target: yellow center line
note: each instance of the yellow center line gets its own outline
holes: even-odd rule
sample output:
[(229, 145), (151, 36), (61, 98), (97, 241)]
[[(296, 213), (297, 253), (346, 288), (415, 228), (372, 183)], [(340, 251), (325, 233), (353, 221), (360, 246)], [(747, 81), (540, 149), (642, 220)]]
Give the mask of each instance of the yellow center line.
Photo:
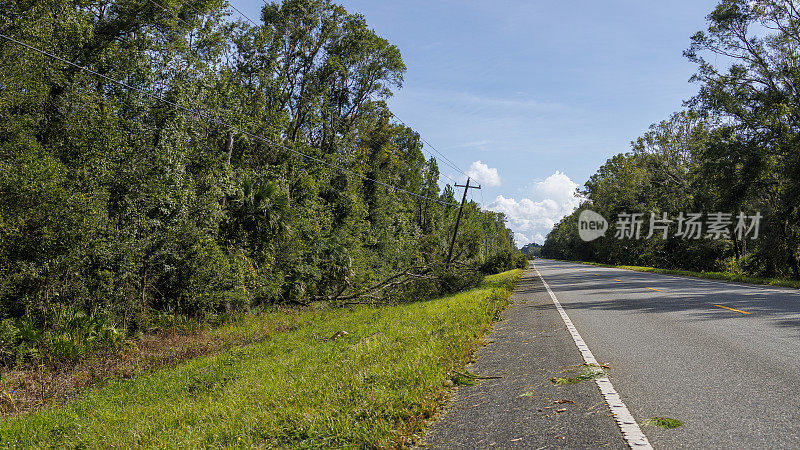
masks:
[(716, 307), (721, 308), (732, 311), (737, 312), (749, 315), (753, 313), (749, 312), (748, 312), (732, 308), (720, 305), (713, 305)]
[(661, 292), (661, 289), (659, 289), (647, 287), (646, 289), (652, 290), (655, 291)]
[(619, 282), (623, 281), (619, 279), (614, 279), (613, 281)]

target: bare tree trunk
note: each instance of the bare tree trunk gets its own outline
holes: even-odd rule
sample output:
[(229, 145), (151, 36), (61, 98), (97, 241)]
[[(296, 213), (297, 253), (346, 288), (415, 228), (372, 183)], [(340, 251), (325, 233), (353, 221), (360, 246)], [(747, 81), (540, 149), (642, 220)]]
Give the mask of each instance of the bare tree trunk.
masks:
[(231, 161), (234, 145), (234, 137), (232, 131), (228, 131), (226, 135), (225, 151), (227, 155), (226, 163), (229, 167), (231, 165)]

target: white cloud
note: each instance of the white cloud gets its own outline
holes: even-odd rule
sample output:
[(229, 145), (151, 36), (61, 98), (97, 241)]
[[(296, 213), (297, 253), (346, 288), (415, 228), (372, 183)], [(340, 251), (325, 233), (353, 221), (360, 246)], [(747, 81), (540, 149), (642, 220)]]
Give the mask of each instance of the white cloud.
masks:
[(531, 112), (542, 111), (554, 111), (565, 112), (571, 109), (564, 104), (542, 101), (534, 99), (507, 98), (480, 96), (464, 92), (459, 93), (453, 93), (449, 95), (450, 101), (458, 101), (475, 106), (481, 109), (497, 109), (502, 110), (508, 113), (510, 109), (523, 110)]
[(537, 183), (534, 189), (534, 194), (544, 199), (552, 199), (557, 203), (563, 205), (569, 205), (570, 211), (579, 204), (579, 199), (575, 197), (575, 192), (578, 186), (563, 172), (556, 171), (555, 173), (547, 178), (543, 181)]
[(515, 232), (515, 241), (521, 246), (531, 242), (543, 243), (546, 236), (555, 224), (565, 216), (571, 213), (580, 203), (580, 199), (574, 196), (577, 186), (565, 173), (557, 171), (552, 175), (536, 184), (533, 190), (532, 198), (523, 198), (519, 200), (498, 196), (487, 208), (493, 211), (504, 213), (508, 220), (508, 227)]
[(484, 149), (493, 142), (490, 140), (478, 140), (476, 141), (472, 141), (468, 142), (452, 147), (456, 149), (461, 148), (473, 148)]
[(501, 186), (501, 179), (497, 169), (488, 167), (488, 165), (483, 163), (479, 160), (472, 163), (471, 168), (466, 172), (469, 176), (478, 182), (488, 187), (496, 187)]

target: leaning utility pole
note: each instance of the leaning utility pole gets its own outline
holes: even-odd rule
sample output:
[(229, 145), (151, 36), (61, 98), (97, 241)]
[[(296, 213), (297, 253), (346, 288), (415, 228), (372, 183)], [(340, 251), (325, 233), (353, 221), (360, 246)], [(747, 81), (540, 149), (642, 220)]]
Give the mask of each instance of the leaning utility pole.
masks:
[(466, 201), (466, 197), (468, 189), (472, 188), (477, 189), (481, 189), (481, 185), (473, 186), (470, 185), (470, 178), (468, 177), (466, 185), (461, 185), (455, 184), (455, 187), (464, 187), (464, 191), (456, 223), (454, 232), (451, 241), (446, 261), (446, 267), (449, 267), (451, 260), (452, 254), (454, 247), (461, 218), (463, 213), (463, 209)]

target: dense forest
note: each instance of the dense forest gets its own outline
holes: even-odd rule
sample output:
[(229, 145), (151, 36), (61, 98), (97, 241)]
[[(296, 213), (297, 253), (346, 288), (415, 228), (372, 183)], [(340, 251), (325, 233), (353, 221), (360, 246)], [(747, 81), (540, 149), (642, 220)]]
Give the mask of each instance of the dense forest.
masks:
[[(542, 252), (547, 257), (618, 264), (631, 264), (673, 269), (729, 271), (759, 276), (800, 278), (800, 11), (794, 1), (723, 0), (708, 17), (708, 29), (693, 36), (685, 56), (698, 65), (693, 81), (699, 84), (699, 94), (687, 102), (685, 110), (656, 125), (632, 143), (631, 151), (612, 157), (593, 175), (578, 194), (585, 200), (577, 211), (562, 220), (547, 237)], [(681, 212), (711, 214), (718, 212), (733, 214), (732, 228), (737, 225), (736, 217), (741, 212), (762, 217), (758, 239), (739, 239), (731, 228), (726, 239), (711, 239), (704, 232), (700, 239), (676, 238), (678, 223), (672, 223), (669, 239), (615, 239), (613, 218), (624, 212), (676, 216)], [(597, 240), (585, 243), (578, 237), (577, 216), (585, 209), (596, 211), (610, 220), (611, 232)]]
[(535, 243), (529, 243), (520, 249), (523, 254), (529, 257), (533, 256), (537, 256), (537, 257), (541, 255), (541, 251), (542, 245)]
[(204, 317), (249, 310), (253, 306), (361, 299), (376, 302), (424, 298), (467, 285), (482, 273), (496, 272), (524, 263), (501, 214), (483, 211), (473, 202), (464, 208), (451, 265), (445, 260), (458, 213), (460, 196), (449, 185), (440, 190), (437, 160), (425, 157), (420, 136), (395, 118), (385, 102), (402, 84), (405, 67), (399, 50), (369, 28), (363, 17), (327, 0), (293, 0), (265, 5), (258, 24), (233, 15), (223, 0), (134, 0), (50, 1), (0, 1), (0, 151), (0, 348), (3, 360), (16, 359), (23, 343), (35, 354), (46, 334), (54, 344), (69, 346), (82, 339), (113, 339), (116, 335), (146, 330), (162, 314)]

